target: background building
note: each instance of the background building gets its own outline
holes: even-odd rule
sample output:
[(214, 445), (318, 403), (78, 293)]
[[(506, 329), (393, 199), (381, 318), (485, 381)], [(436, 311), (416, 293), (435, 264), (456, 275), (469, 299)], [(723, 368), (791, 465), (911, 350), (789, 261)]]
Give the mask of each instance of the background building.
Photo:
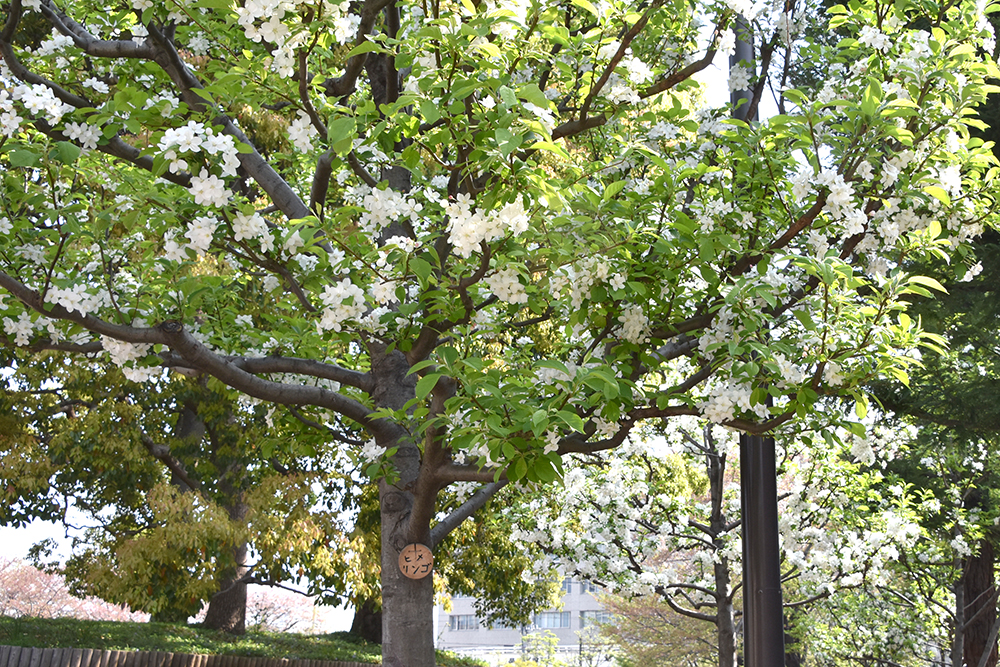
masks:
[(457, 596), (452, 598), (452, 609), (446, 612), (440, 604), (436, 609), (437, 621), (437, 648), (483, 659), (495, 665), (507, 663), (521, 656), (528, 656), (537, 646), (531, 636), (551, 633), (558, 641), (557, 651), (562, 661), (572, 664), (581, 664), (579, 657), (584, 654), (583, 664), (592, 665), (601, 663), (593, 660), (597, 648), (595, 624), (612, 621), (611, 615), (603, 609), (595, 596), (602, 591), (590, 583), (566, 578), (563, 583), (562, 608), (547, 610), (536, 614), (532, 626), (523, 628), (511, 627), (487, 627), (477, 617), (473, 597)]

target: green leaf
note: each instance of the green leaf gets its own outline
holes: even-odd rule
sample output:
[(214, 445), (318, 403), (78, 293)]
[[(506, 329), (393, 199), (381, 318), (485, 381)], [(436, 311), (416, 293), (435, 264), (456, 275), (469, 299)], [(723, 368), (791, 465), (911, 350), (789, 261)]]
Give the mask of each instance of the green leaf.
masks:
[(17, 167), (35, 167), (42, 156), (34, 152), (22, 149), (12, 151), (9, 155), (9, 159), (12, 166)]
[(339, 155), (347, 155), (352, 149), (356, 131), (356, 121), (354, 117), (348, 116), (342, 116), (334, 120), (328, 124), (328, 133), (327, 138), (333, 150)]
[(426, 282), (430, 277), (432, 270), (431, 265), (425, 260), (418, 258), (412, 258), (409, 262), (409, 267), (421, 280), (421, 282)]
[(550, 460), (540, 456), (535, 462), (533, 471), (540, 481), (547, 483), (553, 482), (557, 478), (558, 474)]
[(581, 417), (576, 413), (565, 410), (561, 410), (555, 415), (570, 428), (577, 432), (582, 433), (584, 432), (585, 426)]
[(517, 134), (503, 128), (498, 128), (495, 132), (495, 136), (502, 155), (506, 158), (520, 146), (523, 140), (523, 135)]
[(530, 83), (522, 86), (518, 89), (518, 95), (523, 99), (531, 103), (544, 109), (550, 108), (550, 101), (545, 96), (537, 84)]
[(82, 149), (74, 144), (66, 141), (60, 141), (55, 144), (53, 152), (55, 159), (65, 164), (72, 164), (78, 158), (82, 151)]
[(933, 278), (919, 275), (915, 275), (908, 278), (908, 283), (922, 285), (934, 290), (944, 293), (948, 293), (945, 287), (938, 281)]
[(799, 308), (792, 311), (793, 314), (799, 321), (805, 329), (810, 331), (815, 330), (816, 326), (807, 310)]
[(865, 437), (866, 433), (866, 429), (864, 425), (860, 423), (854, 422), (848, 422), (845, 427), (853, 434), (858, 437)]
[(627, 181), (621, 180), (612, 183), (606, 187), (602, 199), (605, 203), (609, 201), (623, 190)]
[(381, 50), (383, 48), (377, 43), (372, 41), (366, 40), (352, 49), (345, 58), (345, 60), (355, 56), (370, 52)]
[(418, 380), (415, 391), (417, 398), (421, 399), (425, 398), (432, 390), (442, 376), (442, 373), (433, 373), (426, 375)]
[(513, 90), (506, 86), (501, 86), (497, 91), (504, 106), (509, 109), (517, 104), (517, 99)]
[(529, 147), (534, 150), (544, 150), (555, 154), (568, 160), (571, 159), (569, 155), (561, 145), (552, 142), (544, 141), (537, 141)]
[(540, 368), (546, 368), (558, 371), (567, 375), (572, 376), (569, 372), (568, 368), (560, 361), (556, 359), (544, 359), (536, 362), (536, 366)]
[(571, 0), (572, 4), (577, 6), (585, 10), (590, 13), (595, 17), (600, 18), (600, 14), (597, 9), (592, 3), (587, 0)]
[(874, 117), (882, 98), (882, 91), (881, 87), (877, 81), (872, 80), (866, 88), (862, 98), (861, 110), (864, 115), (868, 117)]
[(436, 364), (435, 360), (428, 359), (419, 362), (410, 367), (406, 375), (411, 375), (418, 372), (423, 369), (432, 366)]
[(446, 366), (451, 367), (455, 365), (459, 358), (459, 352), (453, 346), (445, 346), (438, 348), (437, 352), (440, 358), (442, 359)]
[(942, 187), (938, 186), (928, 185), (929, 186), (924, 186), (923, 191), (941, 202), (947, 206), (951, 205), (950, 197)]
[(421, 100), (419, 104), (421, 114), (427, 122), (432, 124), (441, 118), (439, 106), (429, 100)]

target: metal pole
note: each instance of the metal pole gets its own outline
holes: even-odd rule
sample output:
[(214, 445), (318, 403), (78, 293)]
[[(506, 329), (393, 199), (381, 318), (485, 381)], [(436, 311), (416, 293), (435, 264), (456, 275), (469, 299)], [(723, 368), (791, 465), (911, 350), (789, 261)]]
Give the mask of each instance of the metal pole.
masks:
[[(741, 14), (735, 21), (734, 30), (736, 38), (734, 48), (734, 52), (730, 57), (729, 67), (731, 68), (743, 61), (752, 65), (754, 61), (754, 51), (751, 34), (745, 18)], [(751, 90), (732, 90), (731, 97), (731, 102), (734, 108), (733, 117), (745, 121), (756, 119), (748, 117), (749, 108), (752, 98)]]
[[(773, 438), (741, 433), (741, 498), (743, 545), (744, 631), (744, 667), (784, 667), (784, 639), (783, 612), (780, 579), (780, 554), (778, 546), (778, 532), (775, 445)], [(754, 52), (751, 33), (745, 17), (739, 15), (734, 26), (736, 37), (734, 53), (730, 58), (730, 68), (743, 61), (753, 68)], [(757, 120), (748, 114), (752, 95), (749, 90), (736, 90), (731, 93), (734, 118), (746, 121)]]
[(784, 638), (783, 615), (780, 575), (780, 554), (778, 544), (778, 528), (775, 447), (774, 438), (741, 433), (741, 497), (743, 544), (744, 632), (744, 667), (784, 667)]

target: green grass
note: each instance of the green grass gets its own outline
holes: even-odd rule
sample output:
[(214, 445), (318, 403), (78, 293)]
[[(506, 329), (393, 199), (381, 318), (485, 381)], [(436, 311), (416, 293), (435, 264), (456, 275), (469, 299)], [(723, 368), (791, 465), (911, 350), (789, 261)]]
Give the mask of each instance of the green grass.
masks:
[[(134, 623), (82, 620), (65, 618), (52, 619), (0, 617), (0, 645), (47, 648), (83, 648), (107, 650), (138, 650), (183, 653), (224, 654), (261, 657), (381, 663), (380, 646), (345, 632), (322, 635), (308, 635), (288, 633), (248, 633), (240, 637), (233, 637), (220, 632), (196, 627), (161, 623)], [(443, 667), (479, 667), (485, 663), (438, 651), (437, 664)]]

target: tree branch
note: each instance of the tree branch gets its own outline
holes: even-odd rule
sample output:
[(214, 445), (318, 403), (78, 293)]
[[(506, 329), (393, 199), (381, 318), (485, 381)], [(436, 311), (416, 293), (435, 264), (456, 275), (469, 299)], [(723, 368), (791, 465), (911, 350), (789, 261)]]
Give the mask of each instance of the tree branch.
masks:
[[(310, 209), (292, 188), (259, 153), (254, 145), (226, 114), (219, 114), (211, 122), (223, 126), (223, 131), (251, 148), (252, 152), (238, 154), (241, 165), (269, 196), (275, 205), (290, 219), (300, 219), (310, 215)], [(204, 87), (183, 61), (171, 41), (155, 26), (149, 25), (149, 39), (154, 40), (159, 48), (155, 50), (153, 59), (171, 79), (181, 92), (181, 97), (192, 109), (203, 110), (207, 108), (206, 100), (193, 91)]]
[(374, 387), (374, 381), (369, 373), (362, 373), (344, 368), (334, 364), (320, 362), (315, 360), (291, 357), (274, 356), (255, 358), (231, 356), (225, 357), (226, 361), (241, 369), (253, 374), (266, 373), (288, 373), (326, 379), (359, 389), (370, 394)]
[(199, 482), (190, 478), (187, 473), (182, 464), (171, 454), (169, 446), (162, 444), (157, 444), (146, 434), (141, 434), (141, 441), (152, 456), (162, 462), (176, 477), (193, 490), (199, 490), (201, 486)]
[(445, 537), (480, 508), (508, 483), (507, 479), (484, 485), (458, 508), (438, 523), (431, 529), (430, 546), (432, 550)]
[(93, 35), (84, 27), (53, 5), (51, 0), (44, 0), (40, 5), (40, 10), (55, 28), (58, 32), (73, 39), (75, 46), (92, 57), (152, 59), (155, 51), (148, 43), (139, 44), (132, 40), (100, 40)]

